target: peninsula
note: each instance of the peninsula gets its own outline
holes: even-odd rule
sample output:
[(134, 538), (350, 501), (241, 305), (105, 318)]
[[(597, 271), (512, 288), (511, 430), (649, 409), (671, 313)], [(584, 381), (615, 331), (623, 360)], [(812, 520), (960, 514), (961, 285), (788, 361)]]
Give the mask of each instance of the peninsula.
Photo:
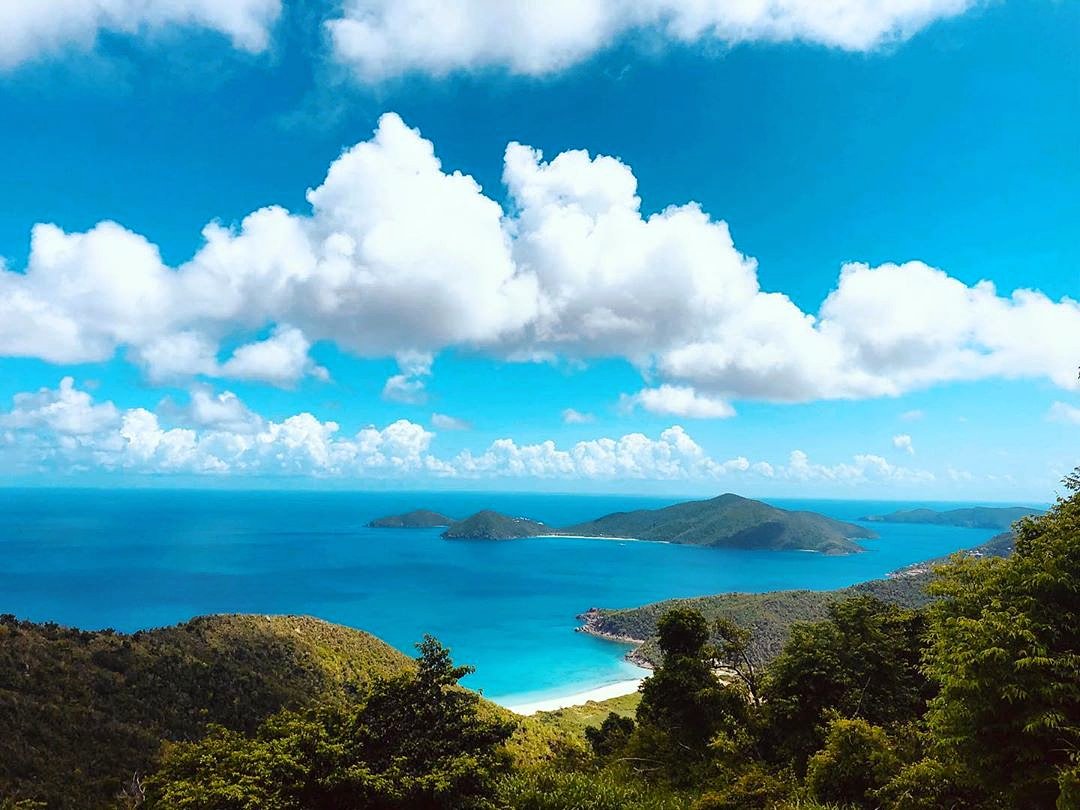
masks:
[[(934, 577), (934, 566), (946, 562), (950, 557), (938, 557), (900, 569), (883, 578), (829, 591), (788, 590), (754, 593), (731, 592), (706, 596), (667, 600), (634, 608), (616, 609), (591, 608), (577, 617), (583, 623), (577, 631), (616, 642), (638, 644), (626, 658), (641, 667), (655, 667), (661, 660), (656, 633), (657, 624), (661, 616), (675, 608), (688, 608), (698, 611), (709, 620), (725, 618), (750, 631), (752, 638), (750, 651), (757, 664), (765, 664), (780, 653), (795, 622), (818, 621), (827, 617), (829, 604), (854, 596), (869, 596), (903, 608), (920, 609), (933, 601), (925, 589)], [(996, 536), (982, 544), (958, 553), (970, 557), (1009, 557), (1015, 549), (1015, 537), (1010, 531)]]

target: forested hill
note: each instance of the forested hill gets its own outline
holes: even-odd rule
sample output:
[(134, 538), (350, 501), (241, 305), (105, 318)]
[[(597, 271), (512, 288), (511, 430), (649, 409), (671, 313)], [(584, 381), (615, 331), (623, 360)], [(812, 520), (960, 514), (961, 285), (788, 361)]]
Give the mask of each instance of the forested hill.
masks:
[[(585, 623), (580, 629), (599, 636), (644, 642), (629, 657), (638, 663), (651, 666), (659, 663), (655, 629), (661, 616), (674, 608), (688, 608), (698, 611), (710, 621), (723, 617), (750, 631), (753, 637), (752, 649), (759, 662), (768, 662), (780, 652), (789, 635), (792, 624), (798, 621), (818, 621), (828, 616), (828, 605), (852, 596), (868, 595), (901, 608), (922, 608), (931, 601), (925, 589), (933, 577), (932, 566), (948, 558), (938, 558), (903, 568), (890, 577), (830, 591), (791, 590), (752, 594), (734, 593), (663, 601), (635, 608), (615, 610), (592, 609), (578, 617)], [(965, 552), (970, 557), (1007, 556), (1013, 552), (1015, 537), (1007, 532)]]
[(481, 539), (492, 540), (517, 539), (552, 534), (555, 530), (539, 522), (527, 518), (509, 516), (490, 510), (484, 510), (462, 520), (452, 523), (441, 536), (448, 539)]
[(370, 522), (368, 526), (372, 528), (426, 528), (445, 527), (454, 523), (454, 519), (440, 513), (424, 509), (418, 509), (406, 513), (378, 518)]
[(984, 529), (1008, 530), (1018, 520), (1026, 516), (1043, 514), (1044, 510), (1026, 507), (971, 507), (941, 511), (925, 508), (896, 511), (888, 514), (865, 516), (863, 520), (873, 522), (931, 524)]
[(785, 510), (732, 494), (725, 494), (712, 499), (682, 503), (660, 509), (616, 513), (591, 521), (564, 528), (561, 533), (664, 541), (701, 546), (780, 550), (812, 550), (827, 553), (848, 553), (861, 550), (852, 538), (871, 538), (877, 536), (873, 531), (857, 525), (836, 520), (813, 512)]
[(48, 807), (89, 810), (116, 796), (124, 780), (146, 773), (164, 740), (197, 739), (211, 723), (242, 731), (252, 732), (264, 718), (282, 709), (346, 699), (372, 679), (402, 672), (413, 666), (412, 660), (370, 634), (307, 617), (285, 616), (221, 615), (197, 618), (180, 625), (126, 635), (110, 631), (88, 632), (0, 616), (0, 806), (7, 788), (22, 796), (48, 799)]

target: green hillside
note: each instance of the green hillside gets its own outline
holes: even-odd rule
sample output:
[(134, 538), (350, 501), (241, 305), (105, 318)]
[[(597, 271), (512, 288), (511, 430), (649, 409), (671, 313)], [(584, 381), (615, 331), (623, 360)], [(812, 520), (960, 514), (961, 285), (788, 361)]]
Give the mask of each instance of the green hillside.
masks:
[(623, 537), (714, 547), (787, 550), (807, 549), (828, 553), (848, 553), (861, 550), (851, 538), (871, 538), (877, 535), (866, 528), (836, 520), (811, 512), (786, 510), (732, 494), (726, 494), (709, 500), (682, 503), (660, 509), (616, 513), (591, 521), (562, 529), (562, 533), (594, 536)]
[(370, 679), (395, 674), (413, 666), (410, 658), (369, 634), (307, 617), (285, 616), (223, 615), (196, 618), (184, 624), (126, 635), (109, 631), (88, 632), (0, 617), (0, 805), (5, 791), (47, 799), (51, 808), (87, 809), (104, 806), (117, 794), (123, 781), (150, 768), (163, 739), (182, 740), (200, 738), (209, 722), (249, 733), (266, 717), (284, 708), (299, 708), (315, 701), (344, 701)]
[[(641, 646), (630, 654), (631, 660), (646, 666), (655, 666), (660, 658), (655, 635), (659, 618), (673, 608), (687, 608), (698, 611), (710, 622), (723, 616), (752, 632), (754, 655), (761, 662), (769, 661), (779, 653), (786, 642), (794, 622), (823, 620), (828, 614), (829, 605), (852, 596), (867, 595), (902, 608), (922, 608), (932, 601), (925, 589), (933, 578), (932, 567), (948, 558), (939, 558), (910, 566), (885, 579), (874, 580), (841, 589), (829, 591), (792, 590), (750, 594), (734, 593), (663, 601), (635, 608), (616, 610), (594, 609), (578, 617), (585, 623), (580, 629), (595, 635), (642, 642)], [(1015, 538), (1011, 533), (1004, 533), (964, 553), (972, 558), (1007, 556), (1013, 552)]]
[(442, 533), (442, 537), (449, 539), (485, 539), (492, 540), (517, 539), (552, 534), (554, 530), (542, 523), (522, 517), (514, 517), (502, 514), (492, 510), (483, 510), (462, 520), (452, 523), (447, 530)]
[(1018, 520), (1026, 516), (1042, 514), (1044, 510), (1025, 507), (972, 507), (941, 511), (925, 508), (897, 511), (883, 515), (872, 515), (861, 518), (867, 521), (893, 523), (909, 523), (943, 525), (971, 528), (1007, 530)]
[(387, 516), (375, 519), (367, 525), (372, 528), (428, 528), (445, 527), (454, 523), (454, 519), (434, 511), (423, 509), (418, 509), (403, 514)]

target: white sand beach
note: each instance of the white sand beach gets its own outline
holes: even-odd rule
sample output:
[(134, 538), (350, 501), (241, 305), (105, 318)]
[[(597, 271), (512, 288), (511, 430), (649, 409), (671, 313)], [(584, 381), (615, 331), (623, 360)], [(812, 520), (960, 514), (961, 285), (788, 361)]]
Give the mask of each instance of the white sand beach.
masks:
[(506, 705), (505, 707), (520, 715), (530, 715), (543, 711), (551, 711), (562, 708), (579, 705), (592, 701), (600, 701), (633, 693), (637, 691), (644, 678), (621, 681), (604, 686), (576, 693), (525, 703)]

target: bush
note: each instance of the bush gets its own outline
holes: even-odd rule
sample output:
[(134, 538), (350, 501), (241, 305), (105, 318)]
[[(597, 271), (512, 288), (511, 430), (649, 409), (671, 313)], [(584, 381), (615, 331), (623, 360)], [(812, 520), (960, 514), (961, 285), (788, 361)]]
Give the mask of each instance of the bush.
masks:
[(791, 798), (794, 788), (791, 776), (786, 773), (771, 773), (763, 767), (755, 764), (739, 775), (725, 788), (707, 793), (693, 805), (693, 810), (774, 810)]
[(627, 742), (635, 727), (635, 723), (633, 719), (610, 712), (600, 727), (588, 727), (585, 731), (585, 736), (596, 755), (601, 757), (609, 755), (625, 747)]
[(689, 804), (689, 798), (660, 787), (648, 786), (614, 771), (602, 771), (598, 773), (560, 772), (553, 770), (519, 771), (503, 779), (498, 786), (498, 806), (512, 810), (625, 810), (630, 807), (639, 810), (684, 810)]
[(877, 807), (873, 794), (886, 785), (895, 775), (900, 765), (892, 745), (883, 729), (859, 718), (850, 719), (836, 718), (829, 723), (824, 747), (809, 759), (806, 782), (812, 796), (821, 801), (855, 805), (861, 807)]
[(934, 759), (927, 758), (906, 766), (883, 788), (876, 793), (881, 805), (889, 810), (939, 810), (943, 808), (976, 808), (984, 802), (975, 786), (970, 784), (956, 769)]

